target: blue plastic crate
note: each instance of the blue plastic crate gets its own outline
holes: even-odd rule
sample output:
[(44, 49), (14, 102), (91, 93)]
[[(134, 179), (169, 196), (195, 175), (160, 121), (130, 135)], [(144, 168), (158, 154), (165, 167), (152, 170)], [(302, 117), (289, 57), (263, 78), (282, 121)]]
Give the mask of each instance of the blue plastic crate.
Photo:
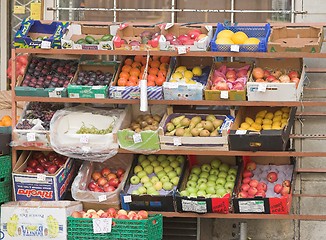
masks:
[(242, 31), (242, 32), (246, 33), (249, 38), (252, 37), (258, 38), (260, 41), (259, 45), (253, 44), (245, 44), (247, 45), (241, 44), (239, 46), (239, 52), (267, 52), (267, 46), (268, 40), (271, 30), (270, 24), (266, 24), (265, 26), (225, 26), (224, 24), (218, 23), (217, 28), (217, 29), (212, 40), (211, 41), (211, 51), (222, 52), (230, 52), (231, 50), (231, 44), (217, 44), (215, 43), (217, 36), (219, 32), (226, 29), (230, 30), (234, 32)]

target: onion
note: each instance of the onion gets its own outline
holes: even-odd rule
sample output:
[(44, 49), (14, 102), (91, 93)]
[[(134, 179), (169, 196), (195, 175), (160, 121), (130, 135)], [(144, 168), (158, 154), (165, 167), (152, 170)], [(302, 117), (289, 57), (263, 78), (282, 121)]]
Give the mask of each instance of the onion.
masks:
[(132, 41), (128, 44), (131, 46), (140, 46), (140, 42), (135, 40)]
[(216, 70), (215, 70), (213, 75), (213, 79), (217, 78), (218, 77), (222, 77), (225, 81), (226, 79), (226, 77), (223, 73)]
[(236, 75), (238, 78), (247, 76), (248, 71), (244, 69), (240, 70), (239, 70)]
[(237, 82), (233, 87), (234, 90), (244, 90), (244, 84), (240, 83), (242, 82)]
[(226, 65), (223, 64), (223, 65), (218, 68), (217, 71), (223, 73), (225, 75), (227, 71), (227, 69)]
[(247, 77), (242, 77), (240, 78), (239, 78), (235, 81), (236, 83), (239, 82), (243, 84), (246, 84), (247, 80)]
[(178, 38), (178, 39), (181, 43), (188, 42), (186, 41), (190, 40), (189, 36), (187, 35), (180, 35)]
[(261, 68), (254, 68), (253, 70), (253, 74), (252, 72), (254, 78), (257, 79), (262, 79), (264, 76), (264, 70)]
[(285, 83), (290, 83), (290, 77), (289, 76), (284, 74), (285, 75), (281, 75), (279, 78), (280, 82)]

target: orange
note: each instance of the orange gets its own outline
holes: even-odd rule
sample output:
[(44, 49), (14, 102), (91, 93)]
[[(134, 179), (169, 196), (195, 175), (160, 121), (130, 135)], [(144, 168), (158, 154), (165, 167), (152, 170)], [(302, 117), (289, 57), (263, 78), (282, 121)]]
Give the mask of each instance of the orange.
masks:
[(144, 57), (140, 55), (136, 55), (134, 58), (134, 61), (137, 62), (141, 62)]
[(157, 86), (162, 86), (165, 81), (165, 78), (161, 77), (158, 77), (155, 81), (155, 82)]
[(147, 84), (147, 86), (155, 86), (155, 82), (153, 81), (148, 81)]
[(160, 62), (163, 63), (169, 63), (170, 59), (170, 57), (168, 56), (163, 56), (160, 58)]
[(120, 78), (118, 81), (118, 86), (126, 86), (127, 82), (128, 81), (124, 78)]
[(129, 65), (125, 65), (122, 67), (122, 71), (125, 72), (129, 73), (129, 71), (133, 68)]
[(127, 58), (124, 63), (125, 65), (129, 65), (130, 66), (133, 62), (134, 61), (130, 58)]
[(131, 75), (128, 80), (129, 81), (139, 82), (138, 81), (138, 77), (136, 76)]
[(120, 78), (128, 79), (130, 76), (130, 74), (126, 72), (121, 72), (119, 75)]
[(133, 62), (132, 66), (131, 64), (132, 68), (141, 68), (141, 66), (142, 66), (140, 62)]
[(155, 82), (155, 81), (157, 77), (154, 75), (150, 74), (149, 76), (148, 74), (147, 80), (150, 81)]
[(3, 125), (7, 127), (11, 126), (12, 124), (12, 123), (11, 119), (6, 119), (2, 120)]
[(0, 126), (4, 126), (4, 124), (1, 120), (0, 122)]
[(166, 70), (167, 72), (168, 68), (168, 64), (166, 63), (162, 63), (161, 65), (160, 63), (159, 69), (162, 70)]
[(10, 116), (8, 115), (6, 115), (2, 117), (1, 121), (6, 120), (10, 120), (11, 121), (12, 120)]
[(159, 68), (160, 66), (160, 62), (157, 60), (155, 60), (151, 62), (150, 66), (153, 68)]
[(137, 68), (132, 68), (130, 71), (130, 75), (138, 77), (140, 74), (140, 70)]
[(158, 73), (158, 77), (163, 77), (165, 80), (167, 72), (162, 70), (161, 69)]
[(159, 69), (157, 68), (150, 68), (148, 72), (150, 73), (148, 74), (157, 75), (159, 71)]
[(136, 83), (131, 81), (128, 81), (126, 85), (127, 86), (136, 86)]
[(152, 57), (153, 61), (158, 60), (159, 62), (160, 56), (154, 56)]

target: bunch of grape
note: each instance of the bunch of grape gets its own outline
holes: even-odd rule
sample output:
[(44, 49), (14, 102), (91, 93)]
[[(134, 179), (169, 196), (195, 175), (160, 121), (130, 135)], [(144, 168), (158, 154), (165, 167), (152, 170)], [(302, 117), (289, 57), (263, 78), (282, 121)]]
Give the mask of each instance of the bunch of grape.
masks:
[(16, 126), (17, 129), (30, 129), (34, 127), (36, 125), (29, 122), (29, 121), (25, 119), (26, 120), (22, 120), (24, 121), (18, 123)]
[(91, 134), (104, 135), (112, 132), (113, 128), (114, 121), (108, 128), (104, 129), (99, 129), (94, 126), (88, 127), (83, 123), (83, 124), (80, 128), (76, 133), (79, 134)]

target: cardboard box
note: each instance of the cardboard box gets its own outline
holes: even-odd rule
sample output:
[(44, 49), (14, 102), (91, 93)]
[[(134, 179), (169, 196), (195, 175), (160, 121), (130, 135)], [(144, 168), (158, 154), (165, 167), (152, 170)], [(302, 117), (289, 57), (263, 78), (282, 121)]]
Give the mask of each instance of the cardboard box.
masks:
[[(223, 131), (219, 136), (215, 137), (187, 137), (167, 136), (165, 135), (166, 131), (166, 124), (172, 120), (173, 118), (178, 117), (184, 115), (190, 119), (195, 116), (199, 116), (203, 119), (206, 119), (207, 114), (183, 113), (173, 113), (172, 108), (168, 108), (166, 114), (164, 115), (160, 124), (159, 133), (161, 149), (170, 150), (188, 150), (186, 149), (210, 150), (214, 149), (215, 150), (224, 151), (229, 149), (228, 146), (227, 131)], [(214, 114), (217, 119), (225, 120), (226, 116), (224, 115), (218, 115)]]
[(116, 62), (103, 62), (99, 63), (85, 62), (87, 63), (79, 64), (78, 69), (73, 80), (72, 80), (71, 84), (68, 85), (67, 89), (69, 98), (107, 98), (108, 96), (108, 91), (109, 85), (103, 86), (98, 86), (76, 85), (72, 85), (77, 82), (79, 72), (82, 71), (95, 71), (99, 70), (103, 72), (104, 74), (107, 73), (112, 73), (113, 75), (111, 81), (114, 79), (116, 72), (118, 68), (118, 63)]
[(316, 53), (320, 52), (323, 41), (324, 35), (323, 27), (312, 26), (306, 27), (286, 27), (288, 26), (280, 27), (276, 27), (274, 26), (271, 31), (271, 34), (269, 38), (268, 45), (268, 52), (303, 52)]
[[(193, 197), (181, 196), (180, 193), (183, 190), (185, 190), (191, 168), (196, 165), (201, 165), (205, 163), (210, 163), (213, 159), (217, 158), (213, 156), (189, 156), (189, 165), (185, 172), (184, 176), (182, 180), (178, 186), (175, 196), (176, 207), (178, 212), (184, 212), (207, 213), (221, 213), (225, 214), (230, 212), (231, 208), (231, 202), (235, 187), (230, 195), (228, 192), (225, 196), (218, 198), (211, 198), (199, 197), (195, 198)], [(237, 161), (236, 157), (231, 157), (223, 156), (218, 158), (223, 162), (221, 163), (226, 163), (230, 166), (238, 168), (238, 171), (235, 182), (236, 183), (239, 176), (240, 167), (238, 167), (239, 163)]]
[(229, 146), (230, 150), (249, 151), (282, 151), (286, 150), (288, 143), (291, 130), (294, 123), (294, 119), (297, 108), (293, 106), (290, 110), (289, 117), (287, 124), (283, 129), (279, 130), (262, 130), (259, 132), (243, 130), (239, 131), (238, 129), (245, 120), (245, 116), (254, 119), (257, 113), (262, 110), (266, 110), (269, 112), (274, 112), (281, 109), (281, 107), (240, 107), (236, 115), (236, 119), (230, 129), (229, 134)]
[(33, 201), (37, 200), (46, 201), (57, 201), (63, 199), (67, 190), (72, 182), (75, 173), (74, 160), (70, 158), (66, 161), (66, 163), (53, 174), (43, 173), (45, 174), (29, 173), (24, 172), (24, 170), (27, 166), (27, 160), (31, 157), (32, 153), (28, 151), (24, 151), (18, 160), (14, 168), (12, 176), (13, 178), (13, 184), (15, 200), (18, 201)]
[[(115, 50), (142, 50), (140, 51), (148, 50), (155, 51), (159, 50), (159, 36), (161, 31), (159, 27), (157, 26), (135, 26), (126, 24), (122, 24), (118, 29), (115, 37), (113, 41)], [(142, 37), (142, 33), (146, 31), (153, 32), (153, 36), (157, 32), (156, 41), (150, 40), (152, 39), (144, 38)], [(138, 46), (134, 46), (129, 43), (135, 41), (139, 43), (139, 45)]]
[(14, 39), (14, 44), (13, 44), (15, 48), (46, 48), (44, 49), (53, 48), (61, 48), (60, 41), (65, 31), (69, 24), (68, 22), (58, 22), (46, 23), (38, 20), (34, 20), (29, 18), (23, 20), (19, 29), (16, 33)]
[[(117, 27), (117, 25), (105, 25), (85, 24), (71, 23), (66, 32), (63, 36), (61, 40), (61, 47), (64, 49), (73, 49), (94, 50), (113, 50), (113, 38), (115, 30)], [(96, 44), (89, 44), (85, 42), (78, 42), (79, 39), (84, 39), (88, 36), (91, 36), (100, 43)], [(100, 39), (106, 35), (112, 35), (107, 39)]]
[[(267, 197), (242, 198), (237, 197), (240, 190), (242, 179), (242, 173), (244, 169), (243, 167), (242, 169), (237, 182), (235, 192), (235, 197), (233, 198), (234, 212), (236, 213), (269, 214), (289, 214), (291, 209), (292, 199), (292, 191), (294, 186), (295, 180), (294, 178), (295, 160), (294, 158), (286, 157), (243, 157), (244, 165), (245, 167), (249, 160), (256, 162), (258, 169), (260, 166), (270, 168), (271, 165), (277, 165), (277, 169), (285, 169), (288, 174), (284, 174), (281, 172), (278, 173), (279, 180), (274, 183), (269, 183), (265, 177), (260, 179), (260, 182), (265, 182), (267, 185)], [(276, 184), (281, 184), (285, 180), (290, 180), (291, 183), (290, 192), (288, 195), (283, 196), (280, 194), (275, 194), (273, 187)], [(284, 177), (290, 175), (290, 178), (282, 178), (280, 173), (282, 173)], [(253, 179), (258, 179), (254, 174)], [(271, 189), (271, 192), (268, 190)]]
[[(207, 57), (209, 58), (197, 58), (181, 57), (171, 58), (172, 64), (171, 75), (169, 76), (167, 81), (163, 83), (163, 87), (164, 97), (165, 100), (203, 100), (203, 89), (206, 86), (199, 82), (195, 84), (190, 84), (175, 82), (170, 82), (171, 76), (175, 71), (178, 66), (186, 66), (189, 71), (195, 66), (199, 66), (203, 68), (207, 67), (211, 68), (213, 62), (213, 58)], [(206, 72), (202, 76), (207, 79), (210, 72)]]
[(65, 201), (55, 202), (48, 202), (32, 201), (28, 202), (24, 201), (18, 202), (11, 202), (1, 205), (1, 229), (4, 239), (14, 239), (18, 240), (29, 239), (44, 239), (67, 240), (67, 217), (70, 216), (73, 211), (82, 211), (82, 204), (78, 202)]
[[(161, 33), (161, 38), (160, 36), (159, 42), (160, 50), (169, 51), (173, 51), (178, 50), (179, 52), (178, 48), (186, 48), (186, 51), (207, 51), (208, 48), (213, 35), (213, 30), (212, 26), (184, 26), (180, 24), (167, 23)], [(197, 29), (201, 31), (202, 34), (206, 34), (207, 36), (199, 40), (195, 40), (194, 44), (192, 45), (173, 45), (168, 41), (166, 40), (165, 35), (169, 33), (174, 34), (177, 38), (178, 36), (187, 34), (190, 30), (194, 30), (192, 29)]]
[[(135, 159), (130, 170), (124, 187), (120, 194), (121, 198), (121, 205), (123, 209), (128, 210), (139, 210), (156, 211), (175, 212), (174, 195), (177, 187), (175, 185), (171, 191), (166, 191), (163, 189), (159, 191), (160, 195), (148, 195), (150, 194), (135, 195), (131, 193), (134, 189), (138, 188), (141, 184), (135, 186), (130, 184), (130, 179), (134, 174), (134, 169), (137, 164), (139, 160)], [(178, 185), (180, 184), (183, 178), (187, 162), (185, 159), (184, 165), (180, 167), (182, 167), (182, 171), (180, 176)], [(154, 172), (151, 176), (157, 176)]]
[[(215, 69), (217, 69), (223, 65), (225, 65), (229, 68), (241, 68), (245, 66), (250, 65), (251, 66), (248, 71), (247, 77), (247, 81), (249, 81), (249, 78), (251, 74), (252, 69), (252, 63), (246, 62), (215, 62), (213, 65), (208, 81), (204, 91), (205, 96), (205, 100), (224, 100), (241, 101), (245, 101), (246, 99), (246, 85), (244, 90), (227, 90), (229, 91), (213, 90), (211, 89), (212, 85), (212, 82)], [(222, 91), (222, 96), (221, 94)]]
[[(269, 69), (294, 70), (298, 71), (300, 75), (300, 80), (297, 88), (295, 83), (257, 83), (251, 77), (247, 84), (247, 93), (248, 101), (298, 101), (301, 99), (303, 91), (303, 84), (305, 77), (305, 70), (302, 59), (256, 59), (256, 66)], [(260, 86), (263, 84), (264, 87)]]

